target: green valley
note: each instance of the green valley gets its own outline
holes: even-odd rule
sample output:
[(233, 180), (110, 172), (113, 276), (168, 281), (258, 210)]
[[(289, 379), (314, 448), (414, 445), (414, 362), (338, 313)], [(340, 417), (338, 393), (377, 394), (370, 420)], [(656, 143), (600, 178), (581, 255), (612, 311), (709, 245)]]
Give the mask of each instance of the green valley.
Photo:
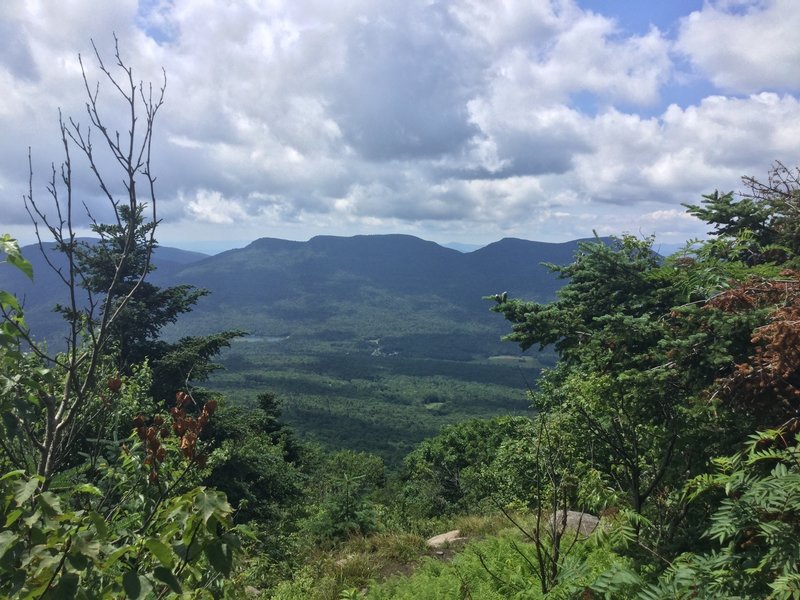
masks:
[[(483, 297), (503, 290), (541, 300), (551, 299), (560, 283), (542, 263), (567, 261), (580, 243), (548, 244), (510, 238), (466, 254), (409, 236), (358, 236), (351, 238), (321, 236), (304, 243), (262, 238), (245, 247), (210, 257), (169, 248), (157, 248), (150, 280), (162, 286), (188, 284), (210, 291), (177, 324), (164, 326), (163, 338), (174, 342), (186, 336), (200, 336), (221, 330), (244, 330), (219, 357), (221, 367), (206, 384), (240, 406), (251, 406), (261, 392), (275, 393), (283, 403), (283, 416), (305, 439), (316, 440), (328, 447), (375, 452), (395, 465), (417, 442), (436, 433), (443, 425), (468, 418), (528, 412), (527, 390), (534, 385), (538, 368), (553, 363), (552, 353), (524, 356), (502, 340), (504, 321), (489, 311), (495, 302)], [(37, 276), (34, 284), (10, 271), (0, 285), (26, 299), (26, 320), (57, 347), (60, 316), (52, 312), (62, 288), (35, 246), (23, 247), (22, 254), (32, 262)]]

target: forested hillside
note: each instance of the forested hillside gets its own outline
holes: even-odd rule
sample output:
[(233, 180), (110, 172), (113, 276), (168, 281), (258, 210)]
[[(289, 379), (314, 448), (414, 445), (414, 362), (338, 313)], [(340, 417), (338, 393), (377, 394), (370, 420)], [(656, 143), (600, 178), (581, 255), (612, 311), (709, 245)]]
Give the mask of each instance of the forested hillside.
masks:
[[(466, 321), (484, 331), (492, 331), (485, 318), (486, 303), (481, 298), (491, 289), (542, 301), (551, 299), (561, 284), (542, 263), (562, 264), (570, 259), (581, 240), (556, 244), (507, 238), (466, 254), (409, 236), (377, 235), (346, 238), (320, 236), (303, 243), (264, 238), (242, 248), (211, 256), (165, 247), (155, 247), (149, 281), (162, 286), (188, 284), (210, 291), (181, 322), (181, 332), (213, 320), (217, 326), (246, 329), (254, 336), (275, 336), (289, 331), (296, 335), (325, 336), (338, 328), (358, 339), (434, 331), (441, 320), (442, 335), (454, 334), (453, 328)], [(55, 342), (58, 337), (58, 322), (51, 319), (53, 305), (64, 301), (66, 291), (47, 261), (62, 269), (67, 265), (54, 244), (47, 245), (43, 254), (35, 244), (21, 248), (21, 254), (31, 263), (36, 275), (35, 282), (12, 270), (0, 274), (2, 287), (25, 299), (27, 319), (41, 335)], [(446, 351), (439, 350), (441, 358), (450, 358)]]
[[(365, 598), (587, 598), (640, 599), (800, 597), (800, 171), (776, 164), (766, 181), (745, 177), (746, 195), (711, 193), (685, 209), (710, 226), (709, 237), (666, 259), (653, 252), (653, 239), (630, 236), (582, 242), (541, 282), (527, 259), (517, 259), (511, 239), (464, 256), (413, 238), (315, 238), (306, 244), (268, 240), (214, 258), (179, 255), (160, 264), (186, 280), (157, 279), (157, 198), (150, 144), (165, 89), (139, 84), (117, 52), (113, 69), (99, 61), (104, 85), (119, 96), (131, 120), (119, 135), (103, 124), (95, 86), (84, 79), (95, 144), (75, 120), (62, 121), (63, 167), (46, 186), (56, 217), (30, 189), (24, 200), (52, 260), (35, 268), (8, 234), (0, 237), (3, 268), (33, 279), (46, 267), (66, 294), (54, 311), (61, 323), (60, 345), (41, 343), (18, 296), (0, 291), (0, 595), (23, 598), (274, 598), (278, 600)], [(552, 367), (522, 363), (505, 372), (521, 373), (523, 401), (502, 394), (508, 383), (478, 338), (492, 318), (503, 324), (508, 347), (551, 349)], [(109, 203), (109, 224), (92, 219), (93, 244), (78, 239), (73, 224), (72, 156), (83, 155)], [(385, 442), (379, 454), (329, 447), (351, 424)], [(301, 409), (315, 411), (320, 443), (303, 438), (284, 418)], [(282, 366), (277, 375), (245, 350), (248, 344), (274, 344)], [(436, 336), (456, 335), (459, 356), (435, 357)], [(488, 265), (492, 274), (460, 285), (447, 277)], [(324, 407), (299, 405), (291, 386), (322, 401)], [(101, 148), (117, 160), (109, 173), (94, 160)], [(450, 529), (452, 541), (435, 547), (424, 539)], [(228, 378), (210, 382), (220, 359), (230, 367)], [(498, 278), (515, 273), (520, 283), (500, 291)], [(428, 436), (406, 453), (399, 439)], [(290, 346), (303, 337), (318, 337), (318, 347)], [(486, 284), (482, 311), (470, 296)], [(349, 313), (354, 305), (364, 306), (365, 324)], [(216, 296), (201, 287), (221, 277)], [(390, 412), (411, 397), (411, 412)], [(370, 403), (378, 388), (392, 401)], [(398, 298), (404, 318), (386, 309)], [(412, 380), (430, 386), (403, 393)], [(244, 341), (249, 317), (256, 340)], [(468, 407), (487, 417), (465, 419)], [(308, 317), (324, 313), (324, 326)], [(312, 274), (301, 289), (300, 273)]]
[[(188, 335), (207, 335), (220, 330), (240, 330), (248, 334), (233, 339), (233, 347), (218, 358), (226, 370), (217, 372), (207, 384), (240, 405), (255, 406), (259, 393), (276, 393), (284, 400), (284, 418), (302, 435), (332, 447), (376, 452), (395, 465), (417, 442), (436, 433), (442, 425), (472, 417), (525, 412), (528, 408), (524, 390), (535, 381), (538, 366), (552, 363), (551, 352), (526, 356), (500, 340), (505, 328), (501, 318), (486, 313), (490, 305), (483, 297), (488, 291), (506, 292), (543, 301), (551, 299), (562, 282), (542, 264), (568, 262), (580, 241), (552, 244), (507, 238), (466, 255), (411, 236), (318, 237), (306, 242), (266, 239), (211, 257), (166, 247), (155, 247), (148, 282), (166, 287), (188, 284), (208, 292), (176, 324), (166, 323), (160, 335), (171, 342)], [(23, 299), (27, 324), (54, 349), (62, 343), (62, 318), (52, 308), (67, 301), (67, 290), (45, 258), (64, 269), (65, 258), (51, 243), (43, 254), (35, 244), (21, 249), (36, 274), (34, 282), (10, 270), (0, 274), (0, 286)]]

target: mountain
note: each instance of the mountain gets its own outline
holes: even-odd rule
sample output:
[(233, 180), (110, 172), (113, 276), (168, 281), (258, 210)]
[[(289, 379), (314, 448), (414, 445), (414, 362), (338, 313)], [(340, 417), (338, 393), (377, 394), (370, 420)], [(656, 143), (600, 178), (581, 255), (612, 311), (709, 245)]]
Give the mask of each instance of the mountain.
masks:
[(241, 328), (258, 335), (275, 335), (288, 331), (299, 333), (338, 329), (371, 338), (417, 332), (450, 334), (464, 329), (490, 331), (495, 341), (499, 332), (484, 296), (507, 290), (512, 297), (523, 297), (543, 301), (552, 299), (561, 282), (541, 262), (570, 263), (578, 242), (554, 244), (507, 238), (467, 254), (408, 235), (365, 235), (351, 237), (317, 236), (304, 243), (263, 237), (240, 249), (234, 249), (175, 268), (158, 270), (150, 280), (160, 285), (187, 283), (212, 291), (182, 323), (181, 327), (198, 328), (212, 317), (216, 326)]
[[(190, 284), (210, 291), (193, 310), (163, 332), (169, 340), (232, 329), (246, 330), (250, 335), (235, 341), (220, 359), (225, 367), (208, 384), (238, 403), (251, 404), (261, 392), (273, 392), (284, 401), (284, 418), (301, 433), (329, 446), (376, 452), (396, 463), (415, 443), (436, 433), (442, 425), (471, 417), (526, 412), (529, 401), (526, 393), (541, 366), (552, 364), (552, 354), (521, 353), (518, 347), (500, 340), (510, 330), (504, 319), (490, 310), (494, 302), (482, 298), (506, 291), (512, 296), (547, 302), (563, 283), (541, 263), (571, 263), (578, 241), (554, 244), (507, 238), (466, 254), (409, 235), (363, 235), (351, 237), (317, 236), (304, 243), (263, 237), (242, 248), (208, 256), (159, 247), (150, 281), (159, 286)], [(34, 263), (35, 285), (0, 267), (0, 287), (25, 295), (27, 319), (34, 329), (55, 340), (63, 323), (51, 310), (62, 288), (35, 247), (26, 247), (22, 253)]]
[[(32, 264), (34, 276), (33, 282), (19, 271), (5, 264), (0, 265), (0, 289), (13, 292), (23, 301), (26, 319), (31, 328), (39, 339), (58, 340), (60, 333), (63, 329), (64, 322), (60, 315), (52, 310), (57, 303), (67, 304), (68, 288), (53, 268), (59, 269), (67, 277), (67, 264), (63, 254), (57, 251), (54, 243), (47, 243), (41, 250), (38, 244), (27, 245), (21, 248), (22, 255)], [(169, 277), (168, 273), (173, 273), (191, 263), (207, 257), (205, 254), (168, 247), (157, 247), (154, 251), (152, 261), (155, 271)], [(91, 244), (97, 241), (90, 238), (80, 238), (79, 241)]]
[[(501, 317), (490, 313), (491, 303), (482, 298), (504, 291), (515, 297), (544, 301), (552, 299), (561, 282), (542, 263), (564, 264), (570, 262), (580, 240), (550, 244), (507, 237), (468, 254), (408, 235), (366, 235), (339, 237), (322, 235), (303, 242), (269, 238), (257, 239), (244, 248), (229, 250), (213, 256), (166, 247), (157, 248), (152, 259), (155, 269), (148, 279), (159, 287), (187, 283), (212, 292), (165, 334), (173, 340), (188, 334), (206, 334), (224, 329), (239, 329), (250, 332), (254, 339), (291, 336), (296, 344), (314, 347), (322, 340), (337, 340), (338, 348), (361, 349), (365, 340), (382, 339), (382, 351), (422, 357), (459, 360), (509, 351), (509, 345), (498, 343), (507, 328)], [(51, 310), (56, 303), (65, 301), (66, 286), (48, 265), (45, 256), (63, 270), (63, 257), (49, 245), (43, 254), (36, 245), (23, 247), (23, 255), (33, 263), (35, 282), (30, 282), (22, 274), (6, 266), (0, 270), (0, 288), (12, 291), (24, 300), (28, 322), (41, 337), (56, 340), (63, 324), (60, 317)]]

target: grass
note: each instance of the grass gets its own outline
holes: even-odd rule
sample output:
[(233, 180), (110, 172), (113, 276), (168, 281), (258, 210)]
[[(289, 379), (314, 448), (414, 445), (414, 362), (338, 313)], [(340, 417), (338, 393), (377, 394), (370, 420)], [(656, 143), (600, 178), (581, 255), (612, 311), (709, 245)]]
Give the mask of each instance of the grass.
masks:
[[(315, 549), (309, 556), (305, 565), (295, 576), (294, 581), (281, 583), (271, 597), (275, 600), (339, 600), (344, 597), (371, 597), (369, 590), (386, 582), (413, 578), (419, 569), (426, 573), (430, 570), (430, 564), (436, 565), (447, 561), (464, 548), (464, 544), (459, 544), (440, 552), (428, 548), (422, 535), (404, 532), (383, 532), (372, 535), (353, 537), (331, 550)], [(441, 522), (435, 533), (458, 529), (472, 540), (501, 535), (509, 531), (509, 522), (501, 515), (472, 515)]]

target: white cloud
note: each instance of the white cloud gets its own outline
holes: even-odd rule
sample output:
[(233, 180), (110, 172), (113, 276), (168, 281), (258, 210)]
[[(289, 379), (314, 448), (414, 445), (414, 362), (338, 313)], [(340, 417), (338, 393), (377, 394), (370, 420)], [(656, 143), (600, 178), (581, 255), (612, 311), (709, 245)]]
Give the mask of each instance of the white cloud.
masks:
[(226, 199), (219, 191), (200, 189), (191, 197), (187, 197), (183, 194), (179, 194), (179, 198), (191, 217), (201, 222), (217, 224), (232, 224), (240, 220), (248, 220), (247, 214), (240, 204), (234, 200)]
[(522, 100), (527, 104), (549, 104), (568, 101), (572, 94), (589, 92), (606, 101), (622, 101), (635, 104), (647, 104), (658, 100), (660, 86), (670, 77), (669, 43), (656, 28), (643, 36), (621, 37), (614, 21), (601, 15), (581, 11), (571, 2), (507, 2), (497, 11), (481, 3), (468, 2), (453, 9), (469, 32), (485, 42), (479, 49), (486, 55), (488, 83), (497, 96), (515, 94), (508, 99)]
[(683, 20), (676, 48), (687, 55), (698, 69), (722, 90), (739, 93), (751, 93), (765, 89), (800, 90), (800, 35), (800, 7), (795, 0), (751, 0), (732, 2), (709, 2), (699, 11), (694, 12)]
[[(670, 24), (635, 34), (627, 33), (611, 15), (582, 10), (580, 0), (454, 0), (450, 2), (371, 0), (280, 0), (222, 3), (211, 0), (127, 0), (119, 2), (12, 0), (0, 4), (0, 130), (1, 228), (26, 219), (18, 201), (27, 184), (26, 147), (32, 144), (37, 181), (60, 156), (56, 123), (58, 106), (68, 115), (82, 116), (83, 93), (76, 54), (90, 52), (89, 37), (94, 37), (106, 58), (116, 30), (123, 53), (142, 78), (158, 80), (162, 64), (168, 73), (167, 101), (156, 128), (154, 173), (158, 176), (161, 216), (179, 221), (188, 238), (193, 224), (236, 224), (237, 231), (332, 233), (391, 231), (490, 240), (506, 235), (563, 239), (632, 225), (695, 233), (689, 223), (668, 212), (714, 188), (736, 189), (740, 174), (763, 175), (775, 158), (794, 165), (800, 152), (800, 108), (795, 92), (800, 5), (785, 1), (754, 3), (709, 2), (680, 25), (678, 41), (669, 39)], [(719, 86), (719, 95), (690, 97), (689, 86), (674, 88), (686, 96), (670, 107), (661, 100), (676, 82), (675, 49), (690, 57), (698, 73)], [(97, 185), (86, 178), (80, 180), (80, 195), (93, 205)], [(89, 60), (91, 78), (98, 73)]]
[(708, 97), (695, 106), (681, 108), (673, 104), (660, 117), (644, 118), (612, 110), (587, 123), (586, 138), (593, 140), (593, 151), (575, 157), (575, 171), (587, 196), (610, 203), (633, 204), (649, 199), (666, 203), (695, 201), (700, 194), (718, 188), (726, 190), (738, 189), (739, 178), (746, 174), (763, 175), (775, 159), (791, 163), (796, 161), (800, 145), (792, 133), (799, 133), (800, 105), (795, 97), (763, 93), (746, 98)]

